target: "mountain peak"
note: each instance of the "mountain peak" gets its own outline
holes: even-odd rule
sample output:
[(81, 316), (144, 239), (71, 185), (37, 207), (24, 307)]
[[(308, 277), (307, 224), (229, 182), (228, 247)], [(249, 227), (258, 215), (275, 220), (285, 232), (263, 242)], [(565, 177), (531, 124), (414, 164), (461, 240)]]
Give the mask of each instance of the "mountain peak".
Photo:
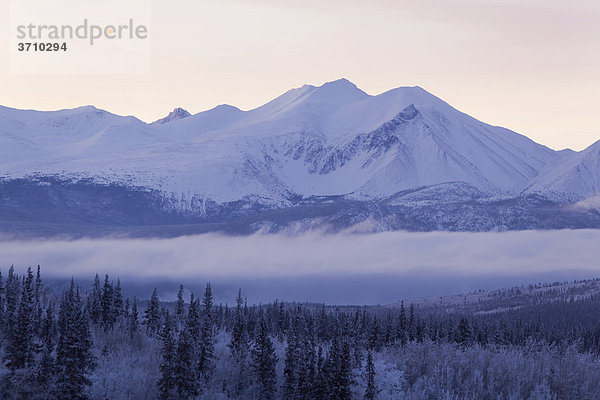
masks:
[(216, 106), (210, 111), (231, 111), (236, 112), (241, 111), (240, 109), (234, 106), (227, 104), (221, 104)]
[(178, 107), (177, 107), (165, 117), (155, 121), (151, 123), (155, 125), (160, 125), (168, 123), (173, 121), (176, 120), (188, 117), (191, 115), (188, 111), (182, 108)]
[(339, 105), (362, 100), (371, 97), (366, 93), (358, 88), (355, 84), (344, 78), (328, 82), (317, 88), (310, 96), (311, 100), (331, 104)]
[(342, 87), (357, 88), (357, 86), (346, 78), (342, 78), (324, 83), (321, 87), (328, 87), (326, 86), (335, 87)]

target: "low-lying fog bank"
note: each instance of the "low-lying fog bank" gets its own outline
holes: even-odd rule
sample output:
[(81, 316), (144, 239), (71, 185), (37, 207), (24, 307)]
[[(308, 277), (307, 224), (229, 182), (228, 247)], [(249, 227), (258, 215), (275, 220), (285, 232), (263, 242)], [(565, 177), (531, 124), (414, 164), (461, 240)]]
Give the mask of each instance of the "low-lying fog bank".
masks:
[(251, 303), (266, 302), (276, 299), (347, 304), (383, 304), (421, 296), (433, 296), (518, 285), (532, 282), (592, 278), (600, 276), (600, 230), (561, 231), (531, 231), (492, 233), (452, 233), (444, 232), (422, 233), (390, 232), (371, 234), (351, 234), (257, 235), (238, 237), (209, 234), (166, 239), (104, 239), (0, 241), (0, 267), (4, 273), (12, 263), (20, 273), (28, 266), (41, 265), (44, 277), (61, 280), (73, 276), (88, 280), (98, 273), (121, 279), (125, 291), (148, 298), (152, 287), (159, 286), (163, 300), (172, 298), (180, 281), (189, 289), (199, 292), (207, 280), (213, 283), (217, 301), (232, 302), (237, 288), (241, 287)]

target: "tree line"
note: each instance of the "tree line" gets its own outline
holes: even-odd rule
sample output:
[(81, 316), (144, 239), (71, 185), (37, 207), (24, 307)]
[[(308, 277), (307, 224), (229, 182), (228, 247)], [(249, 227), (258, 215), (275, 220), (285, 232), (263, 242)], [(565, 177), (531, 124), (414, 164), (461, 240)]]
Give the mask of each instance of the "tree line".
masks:
[[(0, 352), (2, 359), (0, 394), (5, 399), (67, 399), (106, 398), (320, 400), (410, 398), (568, 398), (572, 390), (578, 390), (578, 398), (597, 398), (600, 393), (600, 300), (597, 296), (559, 301), (540, 301), (513, 309), (482, 313), (475, 311), (450, 312), (441, 307), (421, 307), (402, 303), (394, 307), (357, 307), (275, 302), (262, 305), (249, 305), (240, 290), (232, 306), (214, 303), (212, 286), (207, 284), (201, 296), (186, 293), (181, 285), (175, 302), (161, 302), (157, 288), (145, 301), (123, 296), (120, 280), (96, 275), (90, 287), (81, 287), (74, 279), (59, 293), (44, 286), (39, 266), (19, 276), (11, 266), (5, 278), (0, 272)], [(515, 378), (512, 391), (498, 382), (511, 378), (517, 371), (530, 377)], [(504, 366), (515, 364), (514, 373)]]

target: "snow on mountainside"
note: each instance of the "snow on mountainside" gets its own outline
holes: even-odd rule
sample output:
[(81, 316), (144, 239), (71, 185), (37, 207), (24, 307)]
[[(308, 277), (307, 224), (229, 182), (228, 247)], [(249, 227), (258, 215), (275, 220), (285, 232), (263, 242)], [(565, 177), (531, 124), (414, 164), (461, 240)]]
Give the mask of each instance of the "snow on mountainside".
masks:
[(160, 125), (168, 123), (177, 120), (189, 117), (191, 114), (186, 110), (180, 107), (176, 108), (165, 117), (155, 121), (151, 123)]
[(570, 158), (537, 179), (527, 190), (529, 193), (541, 193), (554, 198), (571, 201), (600, 196), (600, 140), (586, 149)]
[(344, 78), (318, 87), (309, 85), (290, 90), (263, 106), (246, 112), (225, 104), (191, 116), (184, 109), (176, 109), (165, 118), (148, 125), (133, 117), (122, 117), (89, 106), (68, 110), (43, 112), (0, 107), (0, 177), (14, 179), (32, 176), (57, 176), (63, 179), (84, 178), (99, 182), (147, 188), (159, 192), (175, 206), (201, 213), (212, 203), (223, 204), (241, 201), (276, 208), (290, 206), (300, 198), (343, 195), (352, 200), (380, 200), (403, 191), (450, 183), (429, 191), (421, 191), (440, 201), (445, 196), (463, 196), (467, 193), (497, 197), (516, 196), (526, 190), (536, 193), (572, 191), (582, 197), (598, 192), (598, 151), (593, 149), (580, 153), (554, 151), (512, 131), (483, 123), (459, 111), (419, 87), (402, 87), (374, 96), (369, 95)]

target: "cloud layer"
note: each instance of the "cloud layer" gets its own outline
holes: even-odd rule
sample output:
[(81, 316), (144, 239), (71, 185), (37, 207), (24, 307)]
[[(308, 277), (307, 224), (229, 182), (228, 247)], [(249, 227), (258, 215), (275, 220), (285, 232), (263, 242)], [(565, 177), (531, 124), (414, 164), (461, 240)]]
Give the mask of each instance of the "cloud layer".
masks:
[[(80, 277), (88, 278), (97, 272), (101, 274), (107, 273), (124, 281), (143, 282), (182, 282), (188, 285), (196, 285), (208, 281), (223, 285), (247, 285), (250, 291), (261, 289), (266, 297), (293, 293), (303, 300), (326, 301), (321, 291), (330, 289), (339, 293), (334, 298), (346, 302), (368, 301), (373, 302), (387, 301), (392, 292), (394, 299), (422, 294), (435, 295), (460, 290), (475, 289), (474, 285), (493, 287), (501, 282), (516, 283), (558, 274), (568, 279), (600, 276), (600, 231), (594, 230), (569, 231), (482, 233), (451, 233), (445, 232), (423, 233), (391, 232), (372, 234), (348, 234), (328, 235), (313, 233), (298, 236), (260, 235), (233, 237), (210, 234), (167, 239), (101, 239), (22, 241), (0, 241), (0, 268), (4, 269), (13, 263), (19, 271), (30, 265), (42, 264), (44, 276), (56, 278)], [(382, 299), (375, 295), (352, 298), (352, 292), (363, 283), (368, 291), (382, 291)], [(405, 285), (408, 278), (414, 279), (414, 285)]]

